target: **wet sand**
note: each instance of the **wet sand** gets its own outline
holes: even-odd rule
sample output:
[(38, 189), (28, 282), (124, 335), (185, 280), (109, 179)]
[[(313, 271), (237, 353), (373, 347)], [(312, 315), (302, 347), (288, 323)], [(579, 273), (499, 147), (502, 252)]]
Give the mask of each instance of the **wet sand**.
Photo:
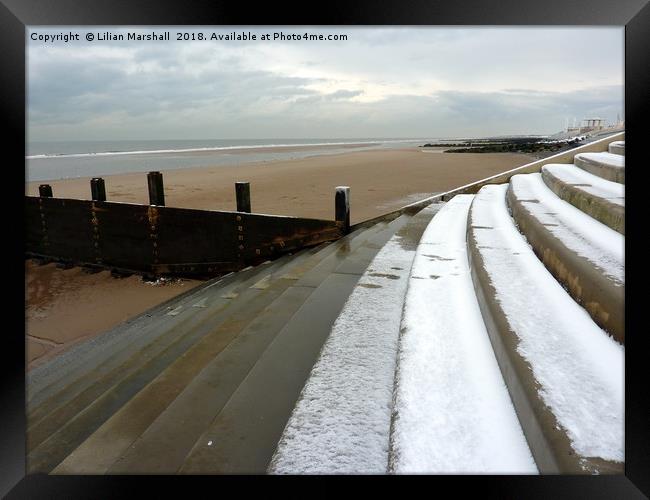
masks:
[[(334, 219), (334, 194), (336, 186), (346, 185), (351, 187), (351, 223), (360, 222), (391, 211), (419, 199), (469, 183), (532, 161), (533, 157), (521, 154), (498, 153), (492, 154), (446, 154), (429, 149), (406, 148), (357, 151), (285, 161), (274, 161), (196, 169), (183, 169), (164, 172), (166, 206), (221, 210), (235, 210), (234, 182), (250, 181), (252, 212), (330, 219)], [(181, 280), (157, 286), (143, 282), (140, 277), (114, 278), (107, 272), (86, 275), (80, 268), (62, 270), (51, 264), (42, 267), (26, 260), (26, 291), (27, 369), (31, 368), (68, 348), (75, 343), (112, 327), (135, 315), (199, 284), (197, 280)], [(145, 173), (105, 176), (107, 200), (148, 204)], [(89, 177), (50, 182), (55, 197), (90, 199)], [(27, 194), (37, 195), (39, 182), (26, 184)]]
[(144, 282), (139, 276), (133, 275), (127, 278), (113, 278), (108, 270), (90, 275), (80, 268), (60, 269), (53, 263), (41, 266), (28, 259), (25, 264), (26, 274), (26, 364), (29, 369), (58, 354), (76, 343), (116, 325), (201, 283), (200, 281), (180, 279), (156, 284)]

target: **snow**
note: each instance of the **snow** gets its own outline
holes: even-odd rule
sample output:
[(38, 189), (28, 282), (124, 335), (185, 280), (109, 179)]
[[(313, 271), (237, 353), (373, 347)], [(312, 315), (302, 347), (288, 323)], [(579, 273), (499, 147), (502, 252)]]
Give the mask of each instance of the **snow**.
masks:
[(518, 421), (489, 340), (473, 288), (467, 257), (466, 234), (468, 211), (473, 195), (456, 195), (432, 220), (422, 237), (414, 260), (406, 298), (400, 343), (395, 398), (395, 416), (391, 438), (391, 470), (400, 473), (489, 473), (496, 474), (537, 473), (537, 469)]
[(566, 184), (572, 185), (578, 189), (599, 198), (603, 198), (613, 203), (624, 206), (625, 198), (625, 186), (619, 183), (607, 180), (586, 171), (570, 164), (548, 164), (542, 168), (551, 174)]
[(599, 163), (613, 167), (624, 167), (625, 156), (624, 156), (607, 152), (600, 152), (596, 153), (580, 153), (576, 155), (576, 159), (581, 159), (593, 163)]
[(387, 473), (392, 397), (401, 314), (410, 270), (415, 252), (402, 247), (399, 235), (394, 235), (377, 254), (348, 299), (335, 323), (286, 426), (269, 468), (269, 473)]
[(539, 173), (514, 175), (511, 179), (510, 184), (516, 198), (523, 202), (525, 208), (568, 248), (586, 259), (621, 286), (624, 282), (624, 236), (611, 228), (591, 217), (569, 203), (561, 199), (549, 188), (545, 184)]
[(495, 185), (482, 188), (476, 196), (469, 216), (479, 250), (499, 302), (513, 331), (520, 340), (516, 351), (527, 360), (540, 387), (539, 393), (542, 399), (555, 415), (560, 425), (565, 429), (575, 451), (584, 457), (596, 457), (619, 462), (624, 461), (624, 347), (616, 342), (595, 324), (584, 309), (574, 302), (534, 254), (524, 238), (517, 230), (507, 210), (505, 196), (507, 185)]

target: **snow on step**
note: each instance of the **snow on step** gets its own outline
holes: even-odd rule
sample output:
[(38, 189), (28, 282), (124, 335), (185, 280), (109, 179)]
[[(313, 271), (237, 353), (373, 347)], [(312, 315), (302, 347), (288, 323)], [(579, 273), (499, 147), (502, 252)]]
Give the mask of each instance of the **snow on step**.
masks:
[(548, 172), (562, 182), (572, 186), (594, 197), (601, 198), (617, 205), (624, 206), (625, 202), (624, 185), (619, 183), (607, 180), (590, 173), (571, 164), (546, 164), (542, 169)]
[(625, 141), (616, 141), (611, 143), (610, 143), (608, 147), (609, 152), (614, 154), (625, 155)]
[(433, 218), (422, 237), (413, 263), (402, 323), (395, 397), (395, 415), (391, 437), (391, 470), (398, 473), (537, 473), (537, 469), (518, 421), (489, 340), (473, 288), (467, 257), (466, 233), (468, 212), (473, 195), (457, 195)]
[(580, 153), (575, 155), (574, 160), (575, 165), (596, 175), (616, 182), (624, 183), (624, 167), (625, 157), (621, 155), (607, 152), (601, 152), (597, 153)]
[(387, 469), (389, 437), (395, 366), (402, 307), (415, 250), (401, 247), (399, 235), (395, 235), (381, 249), (360, 279), (337, 319), (286, 426), (269, 468), (269, 473), (385, 473)]
[(510, 185), (515, 197), (524, 203), (526, 207), (534, 217), (547, 227), (550, 232), (572, 251), (588, 260), (616, 283), (622, 286), (624, 282), (624, 236), (607, 226), (591, 217), (569, 203), (559, 198), (544, 182), (540, 173), (514, 175), (511, 179)]
[(517, 352), (530, 364), (534, 376), (540, 387), (539, 396), (555, 415), (559, 423), (566, 431), (574, 450), (583, 457), (596, 457), (621, 463), (624, 459), (624, 347), (617, 343), (595, 324), (585, 310), (572, 300), (535, 255), (515, 226), (506, 206), (506, 185), (483, 187), (476, 196), (470, 214), (475, 240), (498, 301), (512, 330), (518, 338)]
[(613, 167), (619, 168), (623, 168), (625, 159), (623, 155), (615, 154), (608, 152), (588, 152), (586, 153), (580, 153), (575, 156), (585, 161), (592, 163), (600, 164)]

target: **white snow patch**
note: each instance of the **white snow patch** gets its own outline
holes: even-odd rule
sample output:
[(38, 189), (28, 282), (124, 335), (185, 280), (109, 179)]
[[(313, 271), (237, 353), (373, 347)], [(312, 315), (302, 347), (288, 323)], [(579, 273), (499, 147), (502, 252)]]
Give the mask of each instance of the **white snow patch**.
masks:
[(470, 220), (479, 249), (499, 302), (513, 331), (520, 338), (517, 350), (530, 364), (535, 378), (541, 386), (540, 395), (567, 433), (576, 452), (585, 457), (595, 457), (622, 462), (624, 458), (624, 347), (616, 342), (595, 324), (586, 311), (575, 302), (552, 276), (533, 252), (522, 235), (517, 230), (507, 210), (505, 196), (507, 185), (484, 186), (476, 196), (470, 214)]
[(285, 428), (269, 468), (269, 473), (387, 473), (392, 396), (401, 314), (410, 270), (415, 251), (402, 248), (399, 235), (395, 235), (384, 246), (375, 257), (351, 294), (337, 319)]
[(600, 152), (596, 153), (580, 153), (575, 156), (576, 159), (581, 159), (591, 163), (598, 163), (612, 167), (624, 167), (625, 161), (625, 157), (622, 155), (615, 154), (607, 152)]
[(568, 248), (587, 259), (603, 272), (621, 286), (624, 284), (624, 265), (623, 261), (624, 247), (624, 236), (611, 228), (591, 217), (569, 203), (561, 199), (549, 188), (544, 183), (539, 173), (514, 175), (511, 179), (510, 184), (514, 194), (532, 214), (537, 220), (546, 225), (547, 229)]
[(397, 473), (537, 473), (537, 469), (518, 421), (489, 340), (473, 288), (467, 257), (466, 235), (468, 211), (473, 195), (456, 195), (432, 220), (422, 237), (416, 252), (406, 297), (399, 351), (395, 401), (395, 416), (392, 433), (391, 468)]
[(607, 180), (590, 173), (571, 164), (548, 164), (543, 166), (542, 170), (546, 170), (551, 174), (566, 184), (572, 185), (576, 188), (597, 197), (602, 198), (619, 205), (624, 206), (625, 200), (625, 185), (620, 183)]

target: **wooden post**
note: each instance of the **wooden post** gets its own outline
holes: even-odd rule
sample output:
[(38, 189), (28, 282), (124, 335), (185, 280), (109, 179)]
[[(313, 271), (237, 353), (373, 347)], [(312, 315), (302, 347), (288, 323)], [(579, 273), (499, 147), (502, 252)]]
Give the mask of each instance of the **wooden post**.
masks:
[(250, 182), (236, 182), (235, 185), (236, 197), (237, 211), (242, 212), (251, 213)]
[(150, 205), (165, 206), (164, 193), (163, 178), (161, 173), (156, 171), (152, 171), (147, 174), (148, 188), (150, 201)]
[(39, 196), (42, 197), (53, 197), (52, 187), (48, 184), (41, 184), (43, 185), (39, 185)]
[(91, 197), (93, 201), (106, 201), (106, 197), (105, 184), (104, 180), (101, 178), (94, 178), (90, 180), (91, 188)]
[(346, 186), (336, 186), (335, 203), (335, 222), (343, 222), (343, 230), (344, 234), (348, 234), (350, 227), (350, 188)]

